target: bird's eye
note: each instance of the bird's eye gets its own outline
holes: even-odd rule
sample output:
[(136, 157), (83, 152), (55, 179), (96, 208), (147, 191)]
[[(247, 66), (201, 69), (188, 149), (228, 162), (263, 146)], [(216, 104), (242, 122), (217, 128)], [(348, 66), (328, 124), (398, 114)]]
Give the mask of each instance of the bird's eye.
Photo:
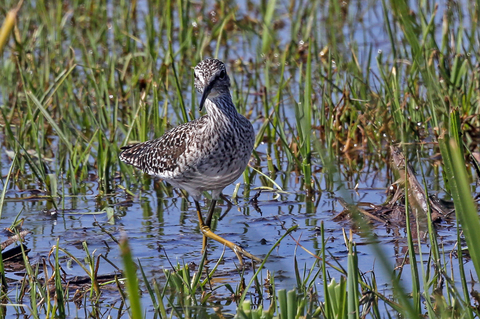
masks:
[(222, 70), (219, 75), (219, 78), (223, 80), (223, 78), (224, 80), (226, 76), (226, 72), (223, 70)]

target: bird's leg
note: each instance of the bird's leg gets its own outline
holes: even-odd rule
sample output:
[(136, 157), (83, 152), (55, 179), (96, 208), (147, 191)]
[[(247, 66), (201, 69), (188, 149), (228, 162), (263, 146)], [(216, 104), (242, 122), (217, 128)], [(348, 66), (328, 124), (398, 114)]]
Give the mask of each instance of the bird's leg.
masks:
[[(196, 208), (199, 221), (199, 225), (202, 232), (203, 234), (203, 226), (204, 228), (206, 224), (204, 223), (203, 219), (200, 205), (198, 201), (194, 200)], [(202, 239), (202, 254), (204, 253), (207, 248), (207, 237), (204, 235)]]
[(212, 200), (212, 202), (209, 209), (206, 221), (205, 220), (205, 225), (209, 227), (211, 227), (211, 221), (213, 216), (215, 205), (216, 207), (216, 200)]
[(249, 253), (239, 246), (217, 235), (211, 231), (210, 226), (211, 220), (211, 216), (213, 213), (213, 209), (217, 201), (213, 201), (209, 210), (209, 215), (207, 218), (208, 224), (204, 222), (202, 217), (200, 204), (195, 199), (195, 204), (199, 221), (200, 230), (202, 231), (203, 235), (203, 240), (202, 247), (203, 245), (202, 254), (206, 248), (207, 238), (210, 238), (228, 247), (233, 250), (237, 257), (241, 265), (243, 265), (242, 255), (248, 258), (253, 259), (258, 262), (262, 262), (261, 259)]

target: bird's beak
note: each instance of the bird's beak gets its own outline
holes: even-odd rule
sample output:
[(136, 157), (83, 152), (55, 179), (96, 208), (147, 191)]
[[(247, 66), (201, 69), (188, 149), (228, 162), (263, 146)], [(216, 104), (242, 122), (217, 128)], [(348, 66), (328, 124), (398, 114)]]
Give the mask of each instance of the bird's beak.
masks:
[(206, 86), (203, 92), (200, 104), (199, 110), (202, 111), (204, 106), (205, 101), (210, 93), (213, 87), (213, 81)]

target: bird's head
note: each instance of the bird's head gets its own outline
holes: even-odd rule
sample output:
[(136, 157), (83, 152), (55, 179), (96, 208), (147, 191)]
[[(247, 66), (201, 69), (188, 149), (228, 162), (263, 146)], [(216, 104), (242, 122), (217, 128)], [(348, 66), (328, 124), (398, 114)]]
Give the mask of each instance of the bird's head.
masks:
[(207, 58), (199, 63), (194, 69), (195, 83), (195, 87), (202, 96), (200, 104), (200, 111), (202, 110), (206, 99), (209, 97), (214, 98), (219, 95), (224, 94), (229, 92), (230, 80), (226, 70), (225, 64), (220, 60), (211, 58)]

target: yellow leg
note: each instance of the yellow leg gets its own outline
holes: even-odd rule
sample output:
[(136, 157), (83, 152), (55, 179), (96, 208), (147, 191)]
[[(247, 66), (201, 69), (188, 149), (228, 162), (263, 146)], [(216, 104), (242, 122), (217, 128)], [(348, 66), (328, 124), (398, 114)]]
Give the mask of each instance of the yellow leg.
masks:
[[(241, 265), (243, 265), (243, 260), (242, 256), (253, 259), (258, 262), (262, 262), (261, 259), (249, 253), (239, 246), (217, 235), (211, 231), (209, 224), (204, 223), (203, 218), (201, 212), (200, 204), (195, 200), (195, 205), (197, 210), (197, 214), (199, 219), (199, 227), (203, 234), (202, 249), (202, 253), (206, 250), (207, 238), (210, 238), (228, 247), (233, 250), (237, 257)], [(213, 213), (213, 207), (209, 209), (209, 215), (207, 219), (210, 224), (211, 220), (211, 216)], [(213, 201), (212, 204), (214, 206), (216, 201)]]
[[(199, 221), (200, 229), (204, 225), (200, 204), (196, 201), (194, 200), (197, 212), (197, 214)], [(205, 236), (203, 236), (202, 241), (202, 256), (207, 248), (207, 237)]]

